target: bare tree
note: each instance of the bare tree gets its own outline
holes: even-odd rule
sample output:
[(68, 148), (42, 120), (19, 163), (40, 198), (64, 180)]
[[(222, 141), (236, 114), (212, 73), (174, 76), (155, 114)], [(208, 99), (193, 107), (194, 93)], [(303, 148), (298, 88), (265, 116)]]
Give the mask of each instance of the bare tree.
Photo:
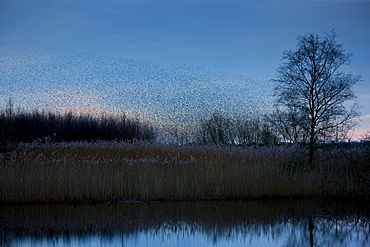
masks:
[(236, 122), (235, 126), (236, 130), (236, 134), (238, 141), (239, 144), (244, 146), (249, 145), (258, 144), (258, 143), (260, 139), (260, 133), (261, 123), (260, 119), (256, 118), (251, 118), (249, 119), (244, 119)]
[(198, 132), (199, 138), (201, 143), (209, 144), (210, 143), (218, 145), (220, 144), (225, 145), (239, 145), (243, 146), (254, 145), (264, 145), (268, 146), (277, 144), (279, 140), (276, 134), (272, 130), (271, 126), (258, 117), (253, 117), (246, 119), (235, 119), (226, 117), (218, 113), (214, 113), (208, 120), (201, 121)]
[(235, 139), (233, 131), (233, 124), (231, 120), (225, 117), (218, 113), (214, 113), (211, 117), (210, 119), (201, 122), (200, 131), (200, 139), (201, 139), (203, 143), (222, 144), (234, 144), (234, 139)]
[(348, 100), (353, 100), (357, 97), (351, 88), (360, 81), (360, 77), (349, 72), (340, 71), (343, 65), (349, 65), (351, 54), (345, 53), (341, 45), (336, 42), (337, 35), (332, 31), (327, 33), (322, 37), (316, 34), (310, 33), (297, 38), (297, 46), (296, 50), (285, 51), (283, 57), (283, 62), (277, 71), (277, 78), (273, 80), (276, 84), (275, 90), (277, 97), (277, 102), (279, 106), (285, 108), (287, 112), (296, 112), (296, 117), (294, 123), (306, 133), (302, 136), (307, 136), (309, 147), (309, 162), (312, 163), (317, 142), (331, 138), (333, 134), (340, 127), (350, 124), (350, 119), (357, 115), (356, 107), (347, 108), (345, 104)]
[(272, 113), (265, 115), (265, 121), (270, 124), (270, 125), (275, 131), (280, 140), (284, 142), (293, 143), (298, 143), (306, 139), (306, 134), (303, 130), (298, 123), (298, 118), (299, 114), (296, 109), (284, 109), (286, 110), (279, 109), (275, 109)]

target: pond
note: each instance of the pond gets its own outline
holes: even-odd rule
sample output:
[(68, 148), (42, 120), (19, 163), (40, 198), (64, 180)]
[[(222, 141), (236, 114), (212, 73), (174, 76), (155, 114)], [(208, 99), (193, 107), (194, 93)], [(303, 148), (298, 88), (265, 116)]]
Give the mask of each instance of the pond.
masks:
[(12, 204), (0, 205), (0, 246), (7, 246), (107, 246), (214, 246), (347, 246), (370, 246), (370, 226), (369, 203), (363, 202), (358, 203), (309, 200), (269, 200), (260, 201), (191, 201), (177, 202), (143, 203), (97, 204)]

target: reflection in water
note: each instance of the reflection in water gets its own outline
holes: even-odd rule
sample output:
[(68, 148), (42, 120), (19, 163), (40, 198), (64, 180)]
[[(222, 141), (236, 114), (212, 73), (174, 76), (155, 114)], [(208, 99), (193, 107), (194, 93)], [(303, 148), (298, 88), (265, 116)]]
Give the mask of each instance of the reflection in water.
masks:
[(78, 204), (74, 205), (52, 204), (0, 205), (0, 246), (158, 246), (370, 246), (370, 228), (369, 205), (362, 205), (315, 201), (298, 201), (286, 200), (284, 201), (211, 201), (150, 203), (100, 204), (96, 205)]

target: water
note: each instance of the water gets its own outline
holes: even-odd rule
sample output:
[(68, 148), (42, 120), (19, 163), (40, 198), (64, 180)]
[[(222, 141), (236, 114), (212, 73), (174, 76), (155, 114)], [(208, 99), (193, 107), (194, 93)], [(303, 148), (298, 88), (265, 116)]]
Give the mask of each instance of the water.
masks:
[(323, 201), (281, 200), (283, 201), (199, 201), (177, 202), (147, 203), (101, 204), (96, 205), (84, 204), (67, 205), (63, 204), (0, 205), (0, 246), (40, 246), (171, 246), (293, 246), (370, 246), (370, 216), (368, 203), (327, 202)]

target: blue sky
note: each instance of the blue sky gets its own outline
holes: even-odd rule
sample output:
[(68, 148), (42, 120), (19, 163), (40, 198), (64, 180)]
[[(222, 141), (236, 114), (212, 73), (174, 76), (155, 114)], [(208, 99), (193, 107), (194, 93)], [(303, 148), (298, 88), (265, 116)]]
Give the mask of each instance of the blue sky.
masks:
[(4, 104), (11, 96), (18, 107), (61, 110), (71, 109), (81, 111), (110, 112), (125, 111), (138, 113), (152, 120), (160, 122), (178, 119), (195, 120), (214, 111), (224, 112), (235, 116), (251, 114), (269, 109), (271, 105), (272, 84), (269, 80), (273, 78), (282, 58), (283, 50), (295, 49), (297, 36), (310, 32), (321, 33), (334, 29), (339, 36), (337, 41), (343, 44), (346, 51), (353, 53), (351, 66), (344, 68), (362, 76), (363, 80), (355, 89), (362, 107), (362, 115), (370, 115), (370, 14), (370, 1), (302, 0), (298, 1), (184, 0), (161, 0), (157, 1), (139, 0), (97, 0), (83, 1), (63, 0), (57, 1), (35, 0), (0, 0), (0, 100)]

